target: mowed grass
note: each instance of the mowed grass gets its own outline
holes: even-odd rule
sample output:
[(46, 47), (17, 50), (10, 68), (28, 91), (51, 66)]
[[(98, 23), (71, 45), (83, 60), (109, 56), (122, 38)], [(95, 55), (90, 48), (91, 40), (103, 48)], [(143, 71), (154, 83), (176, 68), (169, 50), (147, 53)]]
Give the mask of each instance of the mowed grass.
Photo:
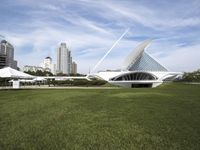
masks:
[(200, 85), (168, 84), (158, 88), (150, 89), (90, 89), (42, 90), (8, 90), (0, 91), (0, 150), (14, 149), (35, 150), (44, 150), (48, 149), (55, 150), (68, 149), (66, 150), (77, 149), (100, 149), (104, 150), (131, 149), (159, 149), (163, 150), (176, 149), (193, 149), (200, 150)]

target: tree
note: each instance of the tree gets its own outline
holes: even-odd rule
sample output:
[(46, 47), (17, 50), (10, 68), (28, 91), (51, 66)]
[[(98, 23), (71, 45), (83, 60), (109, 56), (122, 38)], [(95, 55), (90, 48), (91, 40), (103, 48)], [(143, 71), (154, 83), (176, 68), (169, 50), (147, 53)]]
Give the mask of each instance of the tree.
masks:
[(198, 71), (190, 72), (185, 72), (183, 76), (181, 81), (190, 82), (200, 82), (200, 70), (196, 70)]
[(44, 72), (40, 70), (35, 71), (37, 72), (31, 71), (25, 71), (25, 73), (35, 76), (53, 76), (53, 74), (52, 73), (48, 71), (44, 71)]

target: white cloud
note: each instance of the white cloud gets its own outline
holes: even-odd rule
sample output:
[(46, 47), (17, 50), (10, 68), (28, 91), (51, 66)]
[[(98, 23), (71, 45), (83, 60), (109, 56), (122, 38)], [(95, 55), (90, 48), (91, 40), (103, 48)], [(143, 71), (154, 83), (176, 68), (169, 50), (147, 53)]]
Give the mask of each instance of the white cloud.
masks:
[[(141, 41), (149, 37), (156, 38), (155, 42), (149, 47), (148, 51), (167, 66), (174, 70), (190, 70), (198, 68), (197, 58), (200, 57), (198, 46), (194, 46), (194, 43), (198, 43), (200, 31), (198, 30), (200, 26), (200, 20), (198, 7), (199, 3), (195, 1), (188, 4), (181, 3), (181, 7), (178, 2), (172, 5), (168, 2), (160, 2), (164, 4), (157, 8), (156, 4), (136, 1), (99, 1), (81, 0), (77, 1), (59, 0), (54, 2), (50, 2), (46, 0), (37, 1), (37, 2), (30, 0), (18, 0), (16, 4), (12, 3), (13, 6), (18, 5), (27, 7), (26, 12), (17, 9), (16, 11), (28, 16), (28, 18), (22, 19), (18, 16), (20, 21), (12, 23), (12, 29), (10, 30), (1, 29), (0, 33), (6, 36), (9, 41), (15, 46), (16, 52), (16, 57), (21, 67), (27, 64), (36, 65), (40, 63), (45, 56), (50, 55), (56, 60), (56, 49), (60, 42), (66, 42), (72, 52), (73, 57), (78, 63), (79, 72), (87, 72), (89, 67), (93, 67), (104, 54), (120, 36), (127, 27), (131, 27), (130, 33), (116, 46), (112, 53), (110, 53), (104, 62), (100, 65), (99, 69), (115, 69), (119, 68), (123, 60), (132, 49)], [(183, 45), (189, 45), (185, 48), (182, 48)], [(28, 45), (30, 49), (24, 48)], [(187, 8), (193, 8), (190, 10)]]
[(173, 71), (191, 71), (196, 70), (200, 68), (200, 59), (199, 61), (200, 55), (200, 44), (196, 45), (195, 45), (183, 47), (178, 47), (172, 51), (170, 52), (168, 52), (167, 56), (160, 58), (160, 63), (161, 61), (164, 65), (165, 63), (167, 67)]

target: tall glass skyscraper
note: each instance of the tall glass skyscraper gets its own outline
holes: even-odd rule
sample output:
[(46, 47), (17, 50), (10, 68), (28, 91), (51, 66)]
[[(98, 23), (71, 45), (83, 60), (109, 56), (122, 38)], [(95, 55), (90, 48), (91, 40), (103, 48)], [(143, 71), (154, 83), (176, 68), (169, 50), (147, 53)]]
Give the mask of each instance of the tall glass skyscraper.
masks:
[(57, 73), (70, 74), (71, 62), (71, 53), (69, 49), (67, 48), (66, 43), (61, 43), (57, 50)]

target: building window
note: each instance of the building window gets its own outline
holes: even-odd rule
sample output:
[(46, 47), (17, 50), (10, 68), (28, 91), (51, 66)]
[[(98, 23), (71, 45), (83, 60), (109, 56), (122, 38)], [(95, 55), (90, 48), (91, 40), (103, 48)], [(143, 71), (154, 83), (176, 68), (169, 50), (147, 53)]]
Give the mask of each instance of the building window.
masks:
[(111, 81), (128, 81), (143, 80), (154, 80), (158, 79), (154, 76), (148, 73), (138, 72), (140, 73), (131, 73), (122, 75), (111, 79)]

